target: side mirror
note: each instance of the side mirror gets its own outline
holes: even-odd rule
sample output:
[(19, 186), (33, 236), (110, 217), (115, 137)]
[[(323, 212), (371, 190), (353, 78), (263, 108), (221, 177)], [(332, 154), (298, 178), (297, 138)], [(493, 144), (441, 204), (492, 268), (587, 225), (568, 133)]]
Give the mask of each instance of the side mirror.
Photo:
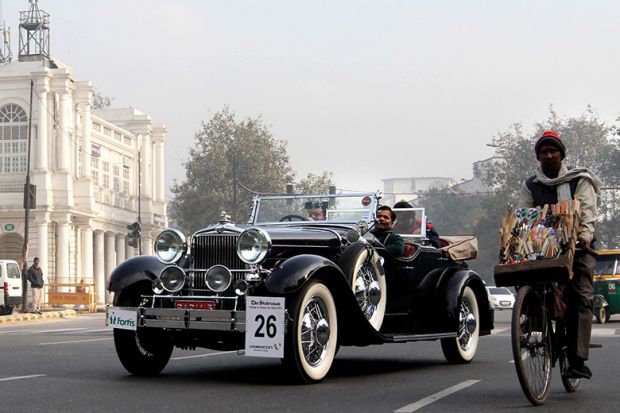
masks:
[(362, 236), (369, 231), (370, 227), (366, 221), (361, 220), (356, 223), (355, 228), (347, 232), (346, 236), (347, 242), (352, 243), (358, 241), (360, 238)]

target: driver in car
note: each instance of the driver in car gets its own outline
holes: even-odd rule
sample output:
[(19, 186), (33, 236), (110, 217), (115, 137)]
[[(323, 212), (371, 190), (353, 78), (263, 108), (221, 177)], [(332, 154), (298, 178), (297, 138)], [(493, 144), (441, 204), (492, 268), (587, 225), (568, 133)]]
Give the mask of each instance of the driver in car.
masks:
[(396, 257), (404, 256), (404, 240), (400, 235), (393, 233), (393, 227), (396, 216), (395, 212), (388, 206), (382, 206), (377, 209), (376, 220), (373, 230), (371, 232), (377, 240), (381, 242), (389, 253)]
[(307, 202), (305, 206), (307, 210), (307, 219), (313, 221), (319, 221), (326, 220), (326, 209), (321, 202)]

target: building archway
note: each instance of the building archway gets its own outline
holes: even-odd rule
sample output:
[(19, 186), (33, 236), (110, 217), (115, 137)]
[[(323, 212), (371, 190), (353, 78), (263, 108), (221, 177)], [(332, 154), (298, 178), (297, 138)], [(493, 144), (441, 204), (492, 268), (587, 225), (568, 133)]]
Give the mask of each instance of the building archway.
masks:
[(6, 233), (0, 236), (0, 250), (1, 254), (0, 259), (5, 259), (14, 260), (19, 263), (21, 259), (22, 255), (23, 244), (24, 240), (22, 236), (16, 233)]

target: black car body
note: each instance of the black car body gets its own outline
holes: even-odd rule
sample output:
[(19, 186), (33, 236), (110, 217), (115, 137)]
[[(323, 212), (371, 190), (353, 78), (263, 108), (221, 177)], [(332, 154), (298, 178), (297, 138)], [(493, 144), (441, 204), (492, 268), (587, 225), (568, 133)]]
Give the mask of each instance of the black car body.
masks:
[[(494, 324), (482, 279), (454, 254), (453, 245), (465, 246), (465, 241), (438, 248), (426, 244), (424, 234), (405, 234), (407, 257), (392, 257), (370, 232), (380, 195), (369, 193), (344, 195), (256, 197), (248, 224), (234, 225), (223, 216), (220, 222), (193, 234), (188, 243), (178, 230), (165, 230), (155, 241), (156, 257), (142, 256), (132, 258), (119, 265), (110, 276), (109, 290), (114, 293), (114, 306), (108, 309), (108, 322), (114, 329), (115, 346), (120, 360), (129, 372), (139, 375), (156, 374), (164, 368), (174, 347), (189, 349), (200, 347), (224, 350), (236, 350), (247, 355), (282, 358), (287, 369), (306, 382), (320, 382), (328, 372), (339, 346), (356, 346), (425, 340), (440, 340), (446, 360), (453, 363), (470, 362), (475, 354), (479, 336), (489, 334)], [(318, 205), (325, 211), (327, 220), (307, 221), (306, 209)], [(423, 209), (417, 209), (418, 218), (424, 218)]]

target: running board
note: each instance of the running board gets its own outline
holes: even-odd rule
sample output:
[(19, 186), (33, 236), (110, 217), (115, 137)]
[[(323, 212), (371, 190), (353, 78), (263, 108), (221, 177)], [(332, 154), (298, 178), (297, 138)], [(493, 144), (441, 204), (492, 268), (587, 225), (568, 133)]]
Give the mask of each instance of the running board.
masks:
[(413, 334), (409, 335), (395, 334), (381, 334), (382, 338), (390, 342), (400, 342), (423, 341), (434, 341), (439, 339), (448, 338), (454, 338), (457, 336), (456, 333), (439, 333), (437, 334)]

